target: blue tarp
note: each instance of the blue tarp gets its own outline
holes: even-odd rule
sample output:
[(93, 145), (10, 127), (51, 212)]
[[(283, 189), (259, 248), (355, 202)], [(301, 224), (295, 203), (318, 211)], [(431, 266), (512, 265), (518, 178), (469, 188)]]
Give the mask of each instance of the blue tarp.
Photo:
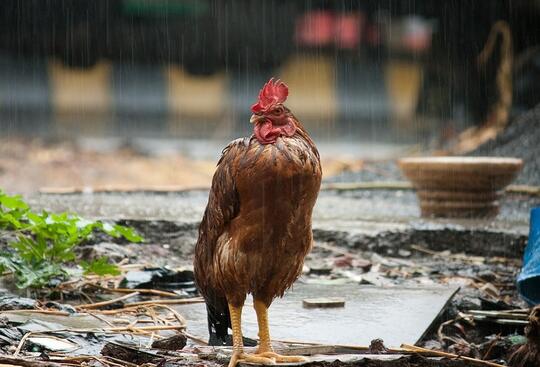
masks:
[(540, 206), (531, 210), (529, 237), (523, 260), (523, 268), (517, 279), (518, 290), (520, 294), (529, 304), (534, 305), (540, 304)]

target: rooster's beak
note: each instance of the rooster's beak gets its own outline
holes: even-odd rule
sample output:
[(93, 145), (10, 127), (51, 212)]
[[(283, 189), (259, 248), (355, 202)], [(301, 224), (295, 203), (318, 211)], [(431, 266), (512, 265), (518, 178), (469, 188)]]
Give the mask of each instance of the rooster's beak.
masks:
[(265, 119), (264, 116), (260, 115), (253, 114), (250, 119), (250, 123), (255, 124), (259, 122), (260, 121)]

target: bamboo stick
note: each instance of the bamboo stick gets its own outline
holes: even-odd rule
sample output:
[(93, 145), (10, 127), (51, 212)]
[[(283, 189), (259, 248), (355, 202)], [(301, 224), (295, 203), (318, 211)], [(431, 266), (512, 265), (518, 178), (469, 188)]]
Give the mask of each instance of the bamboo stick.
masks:
[(140, 289), (118, 288), (109, 288), (101, 286), (94, 284), (87, 284), (89, 285), (102, 290), (114, 293), (129, 293), (138, 292), (142, 294), (151, 294), (159, 296), (170, 297), (178, 297), (178, 294), (170, 292), (152, 289)]
[(128, 303), (126, 304), (126, 308), (130, 307), (146, 305), (159, 304), (186, 304), (203, 303), (205, 302), (203, 298), (201, 297), (193, 297), (195, 298), (180, 299), (176, 299), (158, 300), (160, 301), (152, 300), (144, 301)]
[(460, 356), (455, 354), (439, 351), (432, 350), (407, 344), (401, 344), (401, 348), (407, 349), (418, 353), (419, 354), (429, 354), (433, 356), (437, 356), (449, 358), (454, 359), (462, 359), (475, 364), (487, 366), (492, 367), (507, 367), (500, 364), (495, 363), (474, 358), (464, 356)]
[(116, 302), (120, 302), (133, 297), (140, 295), (140, 293), (138, 292), (134, 292), (124, 296), (113, 299), (106, 301), (94, 303), (80, 305), (75, 308), (80, 309), (93, 309), (98, 308), (116, 303)]

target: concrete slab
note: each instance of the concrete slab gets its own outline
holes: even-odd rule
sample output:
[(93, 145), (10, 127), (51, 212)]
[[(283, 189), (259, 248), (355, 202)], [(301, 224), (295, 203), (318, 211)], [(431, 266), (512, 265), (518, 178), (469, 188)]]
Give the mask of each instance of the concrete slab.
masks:
[[(269, 315), (272, 338), (278, 340), (296, 340), (329, 344), (369, 345), (371, 340), (382, 337), (387, 347), (399, 347), (401, 343), (415, 344), (423, 335), (455, 293), (457, 288), (438, 287), (422, 288), (380, 288), (347, 284), (330, 286), (315, 284), (305, 284), (298, 282), (283, 298), (275, 300), (269, 311)], [(205, 307), (202, 303), (191, 305), (178, 306), (177, 310), (188, 320), (188, 332), (206, 338), (208, 338)], [(320, 297), (339, 297), (345, 298), (345, 308), (321, 308), (305, 309), (302, 305), (303, 298)], [(243, 313), (243, 334), (248, 337), (256, 337), (257, 333), (256, 316), (251, 306), (252, 302), (249, 298)]]

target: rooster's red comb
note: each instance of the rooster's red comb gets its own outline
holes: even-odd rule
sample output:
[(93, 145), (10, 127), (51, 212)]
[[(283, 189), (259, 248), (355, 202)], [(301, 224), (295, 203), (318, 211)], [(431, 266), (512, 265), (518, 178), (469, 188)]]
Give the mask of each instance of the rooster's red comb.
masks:
[(258, 113), (263, 112), (267, 110), (271, 107), (279, 103), (283, 103), (287, 99), (288, 93), (288, 88), (286, 84), (279, 80), (274, 80), (272, 77), (263, 87), (259, 93), (258, 102), (252, 105), (251, 109), (253, 113)]

